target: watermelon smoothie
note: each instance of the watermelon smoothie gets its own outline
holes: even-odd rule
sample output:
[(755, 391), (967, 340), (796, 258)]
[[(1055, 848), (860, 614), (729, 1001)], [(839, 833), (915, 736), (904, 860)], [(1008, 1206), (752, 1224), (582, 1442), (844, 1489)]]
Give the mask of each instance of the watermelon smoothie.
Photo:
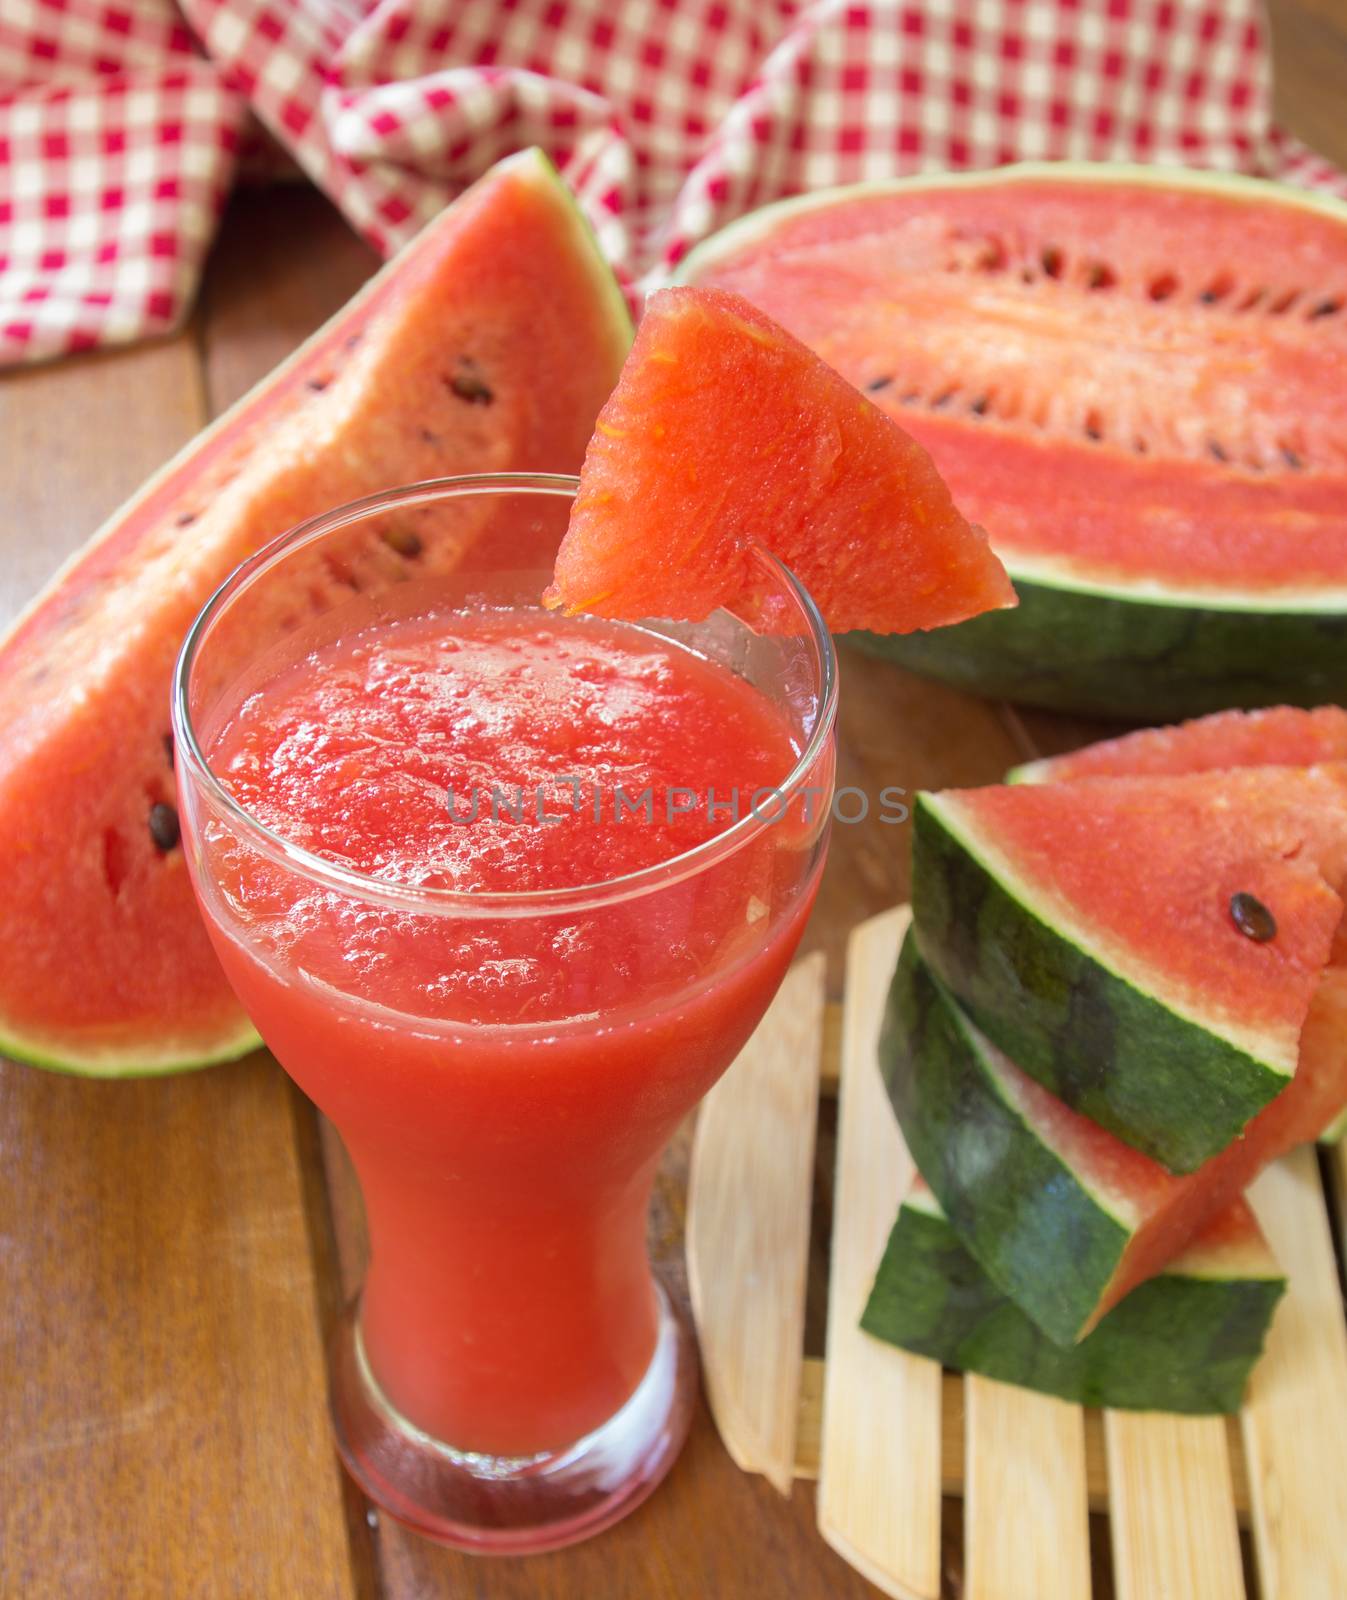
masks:
[[(297, 621), (275, 597), (303, 592), (301, 572), (352, 519), (348, 511), (262, 556), (213, 602), (184, 650), (176, 715), (189, 868), (224, 970), (276, 1058), (340, 1130), (361, 1182), (372, 1244), (368, 1279), (334, 1346), (334, 1413), (346, 1465), (384, 1507), (433, 1537), (473, 1550), (535, 1550), (586, 1536), (628, 1511), (666, 1471), (687, 1428), (694, 1365), (645, 1254), (647, 1201), (663, 1144), (756, 1027), (795, 950), (822, 870), (831, 768), (832, 673), (826, 631), (786, 572), (763, 557), (773, 594), (770, 628), (722, 613), (700, 625), (610, 623), (548, 615), (536, 606), (542, 575), (474, 574), (397, 584)], [(461, 538), (464, 495), (528, 506), (518, 479), (497, 486), (407, 490), (426, 541), (450, 499), (449, 537)], [(795, 606), (799, 627), (781, 626), (782, 603)], [(388, 516), (387, 500), (356, 515)]]

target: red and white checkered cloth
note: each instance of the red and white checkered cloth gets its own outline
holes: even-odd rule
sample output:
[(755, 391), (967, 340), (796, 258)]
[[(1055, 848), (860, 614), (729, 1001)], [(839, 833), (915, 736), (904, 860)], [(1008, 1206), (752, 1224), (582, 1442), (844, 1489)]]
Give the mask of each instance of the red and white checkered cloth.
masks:
[(0, 0), (0, 365), (167, 331), (185, 315), (253, 113), (378, 249), (390, 253), (497, 157), (534, 142), (551, 152), (583, 203), (610, 258), (631, 277), (658, 274), (696, 240), (744, 210), (793, 191), (908, 172), (983, 167), (1019, 158), (1136, 159), (1248, 171), (1347, 194), (1345, 176), (1273, 126), (1267, 44), (1258, 0), (582, 0), (180, 0)]

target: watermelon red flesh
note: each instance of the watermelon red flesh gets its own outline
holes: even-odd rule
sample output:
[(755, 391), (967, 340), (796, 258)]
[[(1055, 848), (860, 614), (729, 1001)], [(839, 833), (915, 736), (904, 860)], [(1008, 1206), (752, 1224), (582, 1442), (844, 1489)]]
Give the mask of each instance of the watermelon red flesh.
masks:
[(686, 279), (740, 292), (789, 328), (927, 445), (965, 514), (986, 526), (1013, 573), (1100, 581), (1144, 575), (1175, 589), (1287, 595), (1347, 583), (1347, 209), (1248, 181), (1173, 176), (1142, 182), (1097, 171), (1049, 177), (1029, 170), (958, 182), (879, 184), (769, 208), (712, 240), (684, 265)]
[(696, 618), (752, 592), (754, 541), (769, 547), (809, 589), (832, 628), (899, 632), (936, 627), (1015, 602), (1008, 580), (982, 534), (961, 517), (926, 453), (812, 354), (749, 304), (730, 294), (671, 289), (651, 297), (619, 385), (598, 420), (547, 603), (627, 619), (653, 615)]
[[(1335, 948), (1344, 909), (1340, 891), (1347, 868), (1347, 766), (1257, 768), (1194, 776), (1098, 779), (1086, 784), (1015, 785), (921, 797), (917, 810), (913, 902), (927, 957), (982, 1030), (1055, 1093), (1174, 1170), (1189, 1171), (1221, 1149), (1297, 1072), (1302, 1030)], [(1275, 918), (1275, 936), (1261, 943), (1242, 932), (1231, 913), (1236, 894), (1253, 895)], [(1347, 1099), (1345, 1080), (1325, 1119)]]
[[(177, 457), (51, 582), (0, 647), (0, 839), (8, 868), (0, 912), (0, 1042), (10, 1053), (93, 1073), (164, 1070), (239, 1053), (254, 1038), (206, 942), (179, 849), (157, 845), (147, 823), (152, 806), (174, 804), (167, 710), (172, 659), (196, 609), (239, 560), (294, 523), (345, 501), (400, 482), (473, 470), (576, 470), (596, 412), (615, 380), (631, 334), (623, 298), (557, 175), (537, 151), (503, 161), (432, 224), (297, 355)], [(458, 562), (475, 540), (514, 538), (522, 523), (487, 522), (481, 510), (457, 519), (454, 538), (425, 544), (382, 526), (351, 537), (337, 562), (313, 567), (284, 608), (297, 616), (361, 585), (367, 573), (410, 574)], [(513, 545), (498, 561), (545, 565), (551, 553)]]
[(1291, 1085), (1251, 1123), (1244, 1136), (1195, 1172), (1174, 1176), (1045, 1090), (983, 1036), (933, 976), (909, 933), (894, 980), (879, 1051), (886, 1082), (912, 1155), (965, 1244), (993, 1280), (1052, 1338), (1063, 1344), (1080, 1339), (1133, 1288), (1164, 1270), (1272, 1159), (1313, 1136), (1334, 1096), (1342, 1095), (1347, 1069), (1337, 1048), (1321, 1048), (1347, 1014), (1340, 977), (1320, 990), (1312, 1007), (1299, 1071)]
[(1174, 726), (1145, 729), (1020, 766), (1007, 775), (1010, 782), (1060, 782), (1093, 777), (1184, 774), (1253, 766), (1303, 766), (1347, 760), (1347, 712), (1335, 705), (1309, 709), (1281, 706), (1253, 712), (1227, 711)]

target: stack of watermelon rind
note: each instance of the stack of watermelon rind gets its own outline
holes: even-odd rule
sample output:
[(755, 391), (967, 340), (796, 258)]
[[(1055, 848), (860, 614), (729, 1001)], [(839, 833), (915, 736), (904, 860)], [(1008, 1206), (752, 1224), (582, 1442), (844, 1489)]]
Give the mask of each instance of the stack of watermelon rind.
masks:
[(1281, 707), (1140, 732), (1016, 770), (1004, 786), (919, 796), (914, 825), (913, 912), (888, 997), (878, 1054), (887, 1091), (920, 1176), (898, 1212), (862, 1321), (869, 1333), (948, 1366), (1096, 1407), (1206, 1414), (1238, 1411), (1286, 1283), (1243, 1192), (1269, 1160), (1340, 1127), (1347, 1101), (1347, 964), (1343, 964), (1347, 841), (1347, 711)]

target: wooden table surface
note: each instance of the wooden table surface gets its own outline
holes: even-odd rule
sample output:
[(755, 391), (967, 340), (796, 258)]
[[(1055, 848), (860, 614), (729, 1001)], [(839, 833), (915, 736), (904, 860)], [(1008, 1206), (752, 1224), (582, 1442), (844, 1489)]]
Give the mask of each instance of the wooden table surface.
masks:
[[(533, 1600), (682, 1600), (849, 1600), (878, 1593), (825, 1546), (814, 1528), (812, 1486), (797, 1485), (790, 1501), (733, 1468), (702, 1408), (686, 1451), (655, 1498), (618, 1528), (576, 1550), (514, 1562), (474, 1560), (435, 1548), (376, 1515), (341, 1473), (327, 1433), (324, 1340), (337, 1308), (362, 1273), (365, 1242), (358, 1200), (340, 1148), (271, 1060), (262, 1052), (240, 1064), (168, 1080), (97, 1084), (0, 1062), (0, 1596), (39, 1600), (205, 1600), (209, 1597)], [(192, 325), (172, 340), (8, 375), (0, 382), (0, 624), (144, 477), (340, 305), (373, 268), (373, 258), (315, 193), (273, 190), (232, 204)], [(992, 780), (1030, 748), (1065, 747), (1096, 730), (975, 700), (849, 653), (844, 658), (839, 783), (927, 787)], [(1273, 12), (1280, 109), (1289, 127), (1347, 166), (1347, 0), (1277, 0)], [(875, 824), (840, 828), (806, 946), (826, 949), (835, 991), (846, 930), (907, 895), (905, 830)], [(666, 1159), (652, 1223), (652, 1248), (669, 1281), (680, 1286), (686, 1135)], [(817, 1263), (826, 1239), (830, 1149), (820, 1143)], [(957, 1505), (949, 1506), (949, 1594), (958, 1595)]]

